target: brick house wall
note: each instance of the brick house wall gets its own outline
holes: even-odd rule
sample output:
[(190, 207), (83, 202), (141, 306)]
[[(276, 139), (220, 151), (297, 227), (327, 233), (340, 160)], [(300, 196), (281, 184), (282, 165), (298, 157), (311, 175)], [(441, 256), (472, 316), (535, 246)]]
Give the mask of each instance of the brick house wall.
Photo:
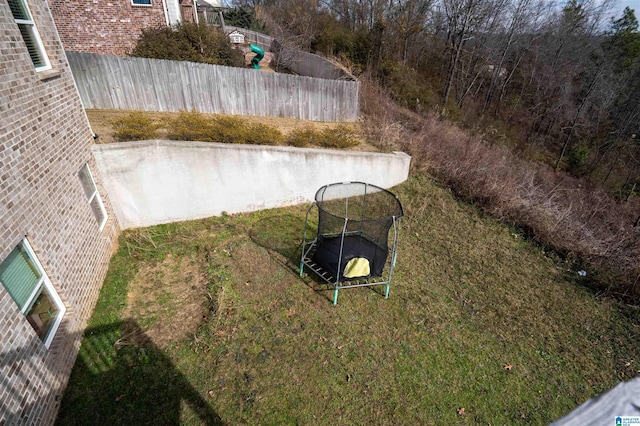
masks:
[[(151, 5), (134, 5), (131, 0), (112, 0), (108, 2), (96, 0), (50, 0), (49, 4), (63, 45), (66, 50), (125, 56), (135, 47), (136, 42), (144, 28), (167, 25), (166, 20), (163, 0), (151, 0)], [(192, 21), (192, 0), (180, 1), (180, 7), (184, 21)]]
[[(62, 322), (48, 349), (37, 335), (4, 286), (0, 284), (0, 425), (28, 424), (39, 425), (53, 424), (59, 403), (77, 354), (83, 330), (96, 302), (119, 231), (90, 149), (93, 138), (46, 0), (26, 0), (51, 65), (50, 70), (36, 71), (23, 38), (6, 0), (0, 1), (0, 263), (26, 237), (66, 309)], [(89, 164), (109, 217), (105, 227), (101, 230), (77, 175), (85, 163)]]

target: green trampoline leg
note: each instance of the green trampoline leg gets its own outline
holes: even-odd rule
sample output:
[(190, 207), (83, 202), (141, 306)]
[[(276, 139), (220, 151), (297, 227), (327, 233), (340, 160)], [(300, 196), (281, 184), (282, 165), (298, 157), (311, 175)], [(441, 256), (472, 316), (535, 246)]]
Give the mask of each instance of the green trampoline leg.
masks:
[(387, 299), (389, 294), (390, 286), (388, 283), (386, 286), (385, 297), (385, 299)]
[(337, 286), (334, 292), (334, 297), (333, 304), (336, 305), (337, 303), (338, 293), (338, 289)]

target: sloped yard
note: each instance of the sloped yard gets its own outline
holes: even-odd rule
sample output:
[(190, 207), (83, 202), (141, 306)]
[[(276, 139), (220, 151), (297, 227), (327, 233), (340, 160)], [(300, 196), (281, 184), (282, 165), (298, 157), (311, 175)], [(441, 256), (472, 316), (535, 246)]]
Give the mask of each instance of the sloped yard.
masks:
[(373, 289), (361, 288), (341, 291), (338, 306), (331, 305), (331, 293), (312, 276), (297, 276), (299, 249), (307, 205), (133, 230), (124, 232), (86, 334), (59, 413), (58, 424), (484, 424), (545, 424), (564, 415), (584, 401), (637, 374), (640, 366), (638, 311), (594, 296), (579, 283), (583, 278), (541, 248), (523, 240), (517, 231), (483, 215), (425, 177), (414, 177), (395, 189), (407, 212), (401, 226), (399, 257), (389, 300)]

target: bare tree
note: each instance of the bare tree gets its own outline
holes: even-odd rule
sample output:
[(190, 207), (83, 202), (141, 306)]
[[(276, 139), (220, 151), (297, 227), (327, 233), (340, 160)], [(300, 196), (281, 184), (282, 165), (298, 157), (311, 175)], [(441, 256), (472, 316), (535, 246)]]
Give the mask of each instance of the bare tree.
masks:
[(448, 29), (447, 40), (449, 47), (449, 63), (443, 98), (443, 102), (441, 114), (445, 115), (451, 91), (456, 75), (459, 70), (459, 65), (463, 48), (468, 41), (472, 39), (472, 35), (474, 27), (479, 19), (479, 10), (482, 4), (482, 0), (443, 0), (443, 9), (446, 17)]

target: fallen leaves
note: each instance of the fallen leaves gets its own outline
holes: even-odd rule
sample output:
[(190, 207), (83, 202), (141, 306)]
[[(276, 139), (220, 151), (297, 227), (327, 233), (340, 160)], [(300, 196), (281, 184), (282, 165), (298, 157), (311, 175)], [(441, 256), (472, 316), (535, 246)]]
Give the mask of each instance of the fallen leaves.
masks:
[(466, 408), (462, 407), (457, 410), (457, 414), (462, 416), (463, 415), (465, 414), (465, 409)]
[(506, 370), (510, 372), (512, 370), (513, 366), (510, 364), (506, 364), (502, 367)]

